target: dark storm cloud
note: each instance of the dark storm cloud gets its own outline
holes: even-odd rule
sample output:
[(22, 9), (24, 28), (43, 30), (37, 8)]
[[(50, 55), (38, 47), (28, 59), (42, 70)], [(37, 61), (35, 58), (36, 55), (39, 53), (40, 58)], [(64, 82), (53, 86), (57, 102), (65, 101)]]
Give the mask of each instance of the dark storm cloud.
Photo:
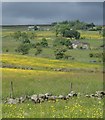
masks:
[(38, 24), (49, 23), (57, 21), (68, 20), (74, 20), (79, 19), (82, 21), (90, 22), (94, 22), (97, 24), (102, 24), (103, 16), (103, 4), (101, 3), (95, 3), (97, 2), (89, 3), (76, 2), (64, 3), (48, 3), (44, 2), (39, 3), (31, 2), (12, 2), (2, 3), (2, 19), (3, 24)]

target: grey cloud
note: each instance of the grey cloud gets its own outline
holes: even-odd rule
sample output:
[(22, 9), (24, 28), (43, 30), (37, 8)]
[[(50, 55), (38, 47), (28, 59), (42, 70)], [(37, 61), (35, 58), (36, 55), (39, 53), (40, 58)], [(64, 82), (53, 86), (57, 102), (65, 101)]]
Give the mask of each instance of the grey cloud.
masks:
[(90, 2), (92, 3), (86, 2), (88, 3), (78, 2), (58, 2), (54, 3), (48, 2), (13, 2), (6, 2), (2, 4), (2, 19), (3, 24), (44, 24), (53, 22), (57, 21), (68, 20), (72, 20), (79, 19), (82, 21), (90, 22), (94, 22), (97, 24), (102, 24), (103, 20), (103, 5), (102, 3)]

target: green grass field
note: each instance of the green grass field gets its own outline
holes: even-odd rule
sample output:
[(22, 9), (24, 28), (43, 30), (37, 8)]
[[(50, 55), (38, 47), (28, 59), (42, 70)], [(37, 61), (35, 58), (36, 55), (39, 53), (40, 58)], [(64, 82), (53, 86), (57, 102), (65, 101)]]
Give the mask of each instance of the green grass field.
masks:
[[(10, 96), (10, 82), (13, 81), (14, 89), (14, 97), (18, 97), (26, 95), (31, 95), (35, 94), (51, 92), (52, 94), (57, 95), (61, 94), (66, 95), (70, 92), (70, 83), (74, 84), (72, 90), (82, 95), (75, 98), (71, 98), (67, 101), (57, 100), (56, 102), (50, 101), (39, 104), (35, 104), (30, 101), (26, 101), (25, 103), (19, 104), (14, 105), (2, 104), (2, 114), (3, 118), (102, 118), (104, 113), (103, 108), (104, 102), (103, 104), (104, 99), (90, 98), (86, 98), (85, 95), (95, 93), (96, 91), (103, 90), (103, 75), (102, 70), (103, 64), (99, 62), (102, 58), (90, 58), (89, 55), (91, 53), (101, 53), (102, 49), (98, 48), (103, 44), (102, 36), (100, 36), (98, 32), (81, 31), (81, 36), (87, 39), (79, 40), (89, 43), (92, 49), (86, 50), (67, 50), (67, 54), (72, 56), (76, 59), (72, 60), (68, 59), (69, 60), (56, 60), (54, 54), (54, 49), (56, 49), (52, 47), (53, 40), (55, 39), (55, 33), (52, 31), (39, 31), (35, 32), (36, 37), (34, 38), (32, 42), (40, 41), (44, 37), (46, 38), (50, 46), (49, 48), (43, 48), (43, 52), (39, 55), (35, 56), (35, 49), (30, 50), (28, 55), (22, 55), (19, 53), (15, 52), (15, 50), (20, 43), (20, 41), (16, 41), (9, 35), (19, 30), (24, 31), (28, 28), (23, 27), (13, 28), (4, 28), (2, 37), (3, 49), (2, 62), (3, 66), (8, 66), (5, 68), (1, 68), (2, 72), (2, 91), (3, 103), (6, 98)], [(55, 71), (53, 70), (60, 68), (64, 68), (72, 70), (68, 72), (61, 71)], [(30, 69), (24, 70), (21, 68), (30, 67), (34, 70), (28, 70)], [(90, 60), (96, 60), (96, 63), (91, 63)], [(6, 52), (7, 48), (10, 51)], [(7, 67), (12, 65), (12, 68)]]
[[(25, 70), (13, 69), (3, 68), (3, 95), (5, 98), (8, 94), (9, 96), (10, 82), (11, 81), (15, 82), (14, 83), (15, 91), (16, 91), (15, 96), (23, 94), (31, 94), (44, 92), (44, 93), (49, 91), (57, 95), (61, 94), (65, 94), (69, 93), (70, 89), (70, 85), (71, 81), (73, 83), (73, 87), (74, 91), (86, 94), (86, 93), (90, 93), (94, 92), (98, 90), (101, 90), (103, 86), (102, 83), (103, 83), (102, 78), (103, 78), (102, 73), (97, 73), (99, 74), (94, 73), (90, 73), (76, 72), (56, 72), (48, 71), (30, 70)], [(12, 76), (10, 75), (13, 73), (14, 73)]]
[[(44, 118), (51, 117), (53, 118), (58, 117), (65, 118), (63, 117), (78, 118), (88, 118), (86, 117), (92, 118), (96, 118), (101, 117), (102, 119), (103, 112), (103, 108), (102, 110), (103, 104), (103, 100), (99, 100), (94, 98), (85, 98), (84, 96), (87, 94), (95, 93), (95, 91), (100, 90), (102, 90), (103, 86), (102, 84), (103, 82), (102, 80), (103, 76), (100, 72), (100, 74), (92, 73), (85, 73), (79, 72), (81, 73), (73, 72), (68, 72), (70, 73), (64, 72), (57, 72), (33, 70), (27, 70), (11, 69), (5, 68), (2, 70), (3, 74), (3, 79), (2, 83), (3, 91), (3, 95), (4, 101), (7, 96), (9, 97), (10, 86), (10, 82), (12, 79), (14, 86), (14, 97), (18, 97), (23, 96), (27, 94), (28, 95), (43, 93), (50, 92), (55, 95), (63, 94), (64, 95), (68, 94), (70, 90), (70, 86), (71, 81), (73, 85), (73, 90), (79, 93), (81, 93), (82, 97), (69, 99), (66, 103), (66, 101), (60, 101), (60, 100), (55, 103), (51, 102), (53, 101), (47, 103), (47, 102), (40, 104), (36, 104), (29, 102), (24, 103), (20, 105), (6, 105), (8, 104), (3, 105), (3, 117), (17, 117), (21, 118), (28, 117), (33, 117)], [(14, 112), (11, 111), (15, 110), (14, 111)]]

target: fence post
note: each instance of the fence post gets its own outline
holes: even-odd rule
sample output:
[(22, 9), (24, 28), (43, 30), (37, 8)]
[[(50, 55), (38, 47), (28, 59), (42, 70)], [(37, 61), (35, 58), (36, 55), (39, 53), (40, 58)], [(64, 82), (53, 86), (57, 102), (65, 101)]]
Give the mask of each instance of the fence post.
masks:
[(10, 98), (13, 98), (13, 82), (11, 80), (10, 85)]
[(72, 82), (70, 82), (70, 93), (72, 90)]

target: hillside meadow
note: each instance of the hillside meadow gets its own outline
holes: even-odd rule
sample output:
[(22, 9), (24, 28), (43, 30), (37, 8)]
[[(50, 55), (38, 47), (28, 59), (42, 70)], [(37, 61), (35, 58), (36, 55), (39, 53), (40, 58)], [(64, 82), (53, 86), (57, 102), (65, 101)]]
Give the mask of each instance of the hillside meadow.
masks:
[(33, 67), (35, 69), (41, 68), (42, 69), (47, 69), (62, 68), (68, 68), (81, 69), (92, 70), (90, 69), (96, 70), (94, 69), (99, 70), (103, 69), (102, 68), (102, 63), (101, 65), (99, 64), (86, 63), (73, 61), (58, 60), (43, 58), (39, 58), (24, 56), (20, 55), (8, 54), (3, 54), (2, 57), (2, 64), (5, 65), (19, 66), (22, 67), (22, 66), (25, 67), (23, 66), (29, 67)]
[[(35, 31), (34, 34), (35, 36), (33, 40), (30, 41), (33, 43), (41, 41), (44, 36), (47, 39), (49, 46), (48, 48), (42, 48), (43, 50), (41, 54), (35, 56), (35, 49), (30, 49), (29, 54), (23, 55), (15, 51), (20, 43), (20, 41), (14, 39), (12, 36), (15, 32), (19, 30), (23, 32), (25, 31), (29, 34), (31, 34), (31, 31), (27, 31), (27, 27), (9, 27), (3, 28), (2, 35), (2, 39), (3, 53), (0, 57), (2, 57), (2, 64), (3, 68), (0, 68), (0, 71), (2, 71), (2, 98), (3, 102), (2, 107), (2, 117), (5, 118), (103, 118), (103, 113), (104, 99), (92, 98), (86, 98), (85, 95), (89, 94), (93, 94), (97, 91), (103, 90), (103, 67), (102, 58), (93, 58), (89, 57), (89, 53), (100, 53), (104, 50), (100, 47), (103, 43), (102, 37), (98, 31), (80, 31), (81, 35), (84, 39), (80, 39), (80, 41), (89, 43), (92, 49), (83, 50), (68, 49), (67, 54), (75, 58), (74, 60), (69, 59), (64, 61), (64, 59), (60, 60), (55, 59), (54, 53), (55, 47), (53, 47), (53, 42), (56, 38), (55, 32), (53, 30), (47, 31)], [(67, 100), (56, 100), (56, 102), (52, 101), (45, 101), (44, 103), (36, 104), (31, 101), (25, 101), (25, 103), (18, 104), (12, 105), (14, 104), (3, 104), (7, 97), (10, 97), (10, 84), (11, 80), (13, 83), (13, 95), (15, 98), (23, 96), (43, 93), (43, 94), (48, 92), (54, 95), (67, 95), (71, 91), (70, 84), (72, 82), (72, 90), (78, 93), (78, 97), (74, 97)], [(89, 61), (97, 61), (93, 63)]]

